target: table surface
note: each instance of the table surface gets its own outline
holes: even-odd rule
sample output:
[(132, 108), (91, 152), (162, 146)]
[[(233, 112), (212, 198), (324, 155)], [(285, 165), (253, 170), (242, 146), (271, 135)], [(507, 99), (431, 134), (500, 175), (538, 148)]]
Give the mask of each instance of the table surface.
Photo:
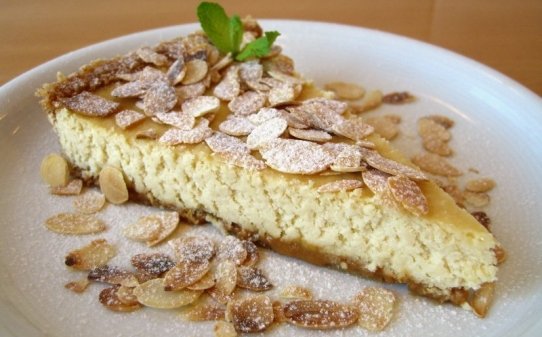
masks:
[[(335, 22), (377, 29), (410, 37), (449, 49), (485, 64), (511, 77), (536, 93), (542, 96), (542, 0), (362, 0), (251, 0), (220, 0), (228, 13), (235, 13), (243, 16), (249, 14), (257, 18), (273, 18), (296, 19)], [(46, 61), (76, 49), (111, 38), (144, 30), (196, 21), (195, 11), (199, 0), (133, 0), (129, 1), (111, 0), (46, 0), (0, 0), (0, 85), (24, 72)]]

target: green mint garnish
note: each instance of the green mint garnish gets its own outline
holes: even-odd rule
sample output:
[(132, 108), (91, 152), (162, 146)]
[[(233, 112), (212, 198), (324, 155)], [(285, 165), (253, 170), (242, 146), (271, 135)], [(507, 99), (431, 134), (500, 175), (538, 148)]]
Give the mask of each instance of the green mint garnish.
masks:
[(265, 32), (265, 35), (247, 44), (242, 51), (239, 50), (242, 40), (244, 29), (239, 16), (235, 15), (228, 17), (223, 8), (218, 3), (202, 2), (197, 9), (197, 15), (202, 28), (214, 45), (224, 54), (231, 53), (234, 58), (239, 61), (243, 61), (249, 58), (257, 58), (265, 56), (270, 52), (272, 44), (280, 34), (277, 31)]

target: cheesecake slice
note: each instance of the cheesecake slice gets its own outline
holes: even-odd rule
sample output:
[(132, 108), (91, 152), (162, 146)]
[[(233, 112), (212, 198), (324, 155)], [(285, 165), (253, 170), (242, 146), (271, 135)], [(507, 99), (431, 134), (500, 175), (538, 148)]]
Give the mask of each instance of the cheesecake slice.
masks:
[[(210, 222), (225, 232), (247, 239), (286, 255), (302, 259), (318, 265), (330, 266), (389, 282), (405, 283), (416, 293), (473, 309), (479, 315), (484, 316), (488, 305), (481, 305), (496, 280), (498, 243), (492, 234), (439, 187), (381, 137), (343, 102), (334, 99), (330, 93), (318, 89), (295, 72), (292, 61), (276, 47), (265, 57), (239, 62), (219, 52), (203, 33), (195, 33), (111, 59), (94, 61), (69, 76), (59, 76), (56, 82), (44, 85), (37, 93), (74, 173), (88, 182), (97, 184), (102, 169), (112, 167), (122, 172), (132, 200), (177, 210), (192, 223)], [(247, 31), (256, 39), (262, 30), (254, 29)]]

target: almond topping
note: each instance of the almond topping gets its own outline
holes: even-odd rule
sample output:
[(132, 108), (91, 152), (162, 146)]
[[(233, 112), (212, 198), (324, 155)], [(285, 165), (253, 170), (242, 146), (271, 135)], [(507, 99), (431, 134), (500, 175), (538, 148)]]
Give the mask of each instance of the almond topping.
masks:
[(427, 178), (424, 173), (423, 173), (417, 169), (402, 164), (393, 160), (384, 157), (380, 155), (377, 151), (361, 148), (363, 159), (371, 166), (381, 171), (388, 173), (392, 175), (403, 175), (411, 179), (420, 181), (427, 180)]
[(394, 198), (402, 204), (407, 210), (416, 215), (420, 216), (429, 212), (429, 207), (426, 198), (421, 190), (415, 182), (402, 175), (396, 175), (398, 176), (388, 177), (387, 182), (388, 186)]
[(243, 263), (244, 266), (252, 266), (256, 264), (258, 262), (259, 258), (259, 251), (257, 246), (252, 241), (244, 240), (243, 239), (242, 243), (244, 247), (247, 252), (247, 256)]
[(318, 329), (334, 329), (343, 328), (353, 324), (357, 321), (359, 316), (358, 312), (354, 307), (337, 303), (332, 301), (322, 300), (295, 300), (284, 305), (283, 309), (284, 315), (289, 323), (305, 328)]
[(255, 113), (263, 107), (266, 101), (266, 95), (253, 91), (247, 91), (241, 95), (236, 97), (228, 103), (228, 107), (234, 114), (241, 115), (249, 115)]
[(188, 99), (182, 104), (182, 111), (191, 115), (195, 117), (200, 117), (208, 113), (217, 111), (220, 106), (220, 100), (213, 96), (201, 96)]
[(485, 317), (493, 300), (495, 288), (495, 283), (484, 283), (479, 289), (475, 291), (473, 295), (468, 302), (477, 316), (481, 317)]
[(281, 110), (278, 110), (274, 108), (272, 108), (262, 107), (256, 114), (252, 114), (246, 117), (252, 123), (256, 125), (259, 125), (273, 118), (278, 117), (283, 117)]
[(192, 84), (201, 81), (207, 75), (208, 71), (208, 65), (206, 61), (198, 59), (194, 59), (185, 63), (186, 72), (182, 80), (182, 84), (185, 85)]
[(324, 142), (329, 141), (333, 138), (330, 134), (324, 131), (311, 129), (299, 129), (290, 127), (288, 130), (289, 134), (294, 137), (299, 139), (317, 142)]
[(268, 296), (260, 295), (238, 300), (228, 303), (226, 316), (230, 317), (236, 331), (246, 333), (250, 333), (263, 331), (272, 324), (274, 317), (272, 302)]
[(129, 284), (133, 284), (135, 279), (135, 284), (137, 285), (134, 274), (128, 271), (115, 267), (106, 265), (97, 267), (89, 271), (87, 278), (91, 281), (101, 282), (110, 284), (114, 285)]
[(106, 201), (105, 196), (101, 193), (97, 191), (92, 190), (78, 196), (74, 200), (74, 206), (77, 212), (85, 214), (92, 214), (97, 212), (101, 210), (104, 206)]
[(155, 114), (154, 117), (162, 123), (173, 126), (181, 130), (189, 130), (193, 129), (196, 123), (196, 118), (189, 113), (177, 111), (172, 111), (170, 112), (160, 112)]
[(260, 152), (267, 165), (280, 172), (296, 174), (313, 174), (321, 172), (327, 169), (334, 161), (334, 157), (320, 145), (308, 141), (288, 139), (275, 139), (266, 143), (260, 148)]
[(363, 182), (359, 180), (355, 180), (343, 179), (344, 180), (339, 180), (328, 183), (323, 185), (318, 188), (318, 192), (322, 193), (337, 192), (344, 191), (348, 191), (356, 189), (363, 187)]
[(160, 112), (167, 112), (171, 110), (175, 106), (177, 102), (177, 98), (175, 90), (166, 82), (162, 81), (158, 81), (153, 84), (146, 92), (143, 98), (143, 105), (144, 111), (147, 116), (152, 116)]
[(215, 337), (237, 337), (238, 335), (233, 324), (228, 322), (221, 321), (217, 321), (219, 322), (216, 322), (213, 329), (214, 329), (214, 333)]
[(187, 289), (196, 290), (206, 290), (211, 288), (215, 286), (215, 281), (213, 272), (209, 272), (204, 275), (204, 276), (194, 283), (188, 286), (187, 285)]
[(126, 129), (136, 124), (141, 121), (145, 118), (145, 115), (139, 112), (132, 110), (123, 110), (121, 111), (115, 115), (115, 121), (118, 126), (123, 129)]
[(239, 71), (239, 67), (234, 66), (230, 66), (227, 71), (220, 83), (213, 88), (213, 94), (220, 99), (226, 101), (231, 101), (240, 94), (241, 87), (240, 86)]
[(118, 109), (119, 105), (118, 103), (107, 100), (97, 95), (91, 93), (84, 91), (71, 97), (61, 99), (61, 101), (67, 108), (71, 110), (79, 113), (83, 115), (97, 117), (104, 117), (110, 115)]
[(382, 116), (372, 116), (364, 119), (365, 122), (373, 127), (374, 127), (375, 131), (384, 138), (388, 140), (392, 140), (397, 136), (399, 132), (399, 128), (398, 124), (400, 121), (400, 116), (384, 115)]
[(327, 84), (323, 87), (327, 90), (333, 91), (339, 98), (350, 100), (354, 100), (359, 99), (363, 97), (365, 93), (365, 89), (358, 85), (352, 83), (340, 82), (332, 82)]
[(137, 303), (127, 304), (122, 302), (117, 295), (117, 292), (119, 288), (117, 285), (112, 287), (106, 288), (101, 291), (99, 295), (99, 301), (107, 308), (113, 311), (122, 312), (131, 312), (141, 308), (141, 304)]
[(79, 195), (81, 192), (83, 185), (83, 183), (81, 179), (74, 179), (69, 182), (66, 186), (60, 186), (52, 187), (50, 188), (50, 192), (51, 194), (67, 196), (70, 195)]
[(413, 163), (418, 166), (423, 170), (430, 173), (437, 175), (446, 176), (458, 176), (462, 175), (462, 172), (453, 166), (445, 159), (435, 154), (418, 154), (412, 158)]
[(126, 305), (134, 305), (138, 304), (140, 305), (138, 301), (137, 302), (137, 298), (133, 293), (134, 287), (122, 286), (120, 286), (117, 290), (116, 294), (119, 301)]
[(158, 141), (169, 145), (186, 144), (195, 144), (199, 143), (203, 141), (208, 137), (212, 135), (212, 130), (209, 126), (209, 121), (203, 117), (193, 129), (189, 130), (183, 130), (175, 128), (168, 129), (159, 139)]
[(116, 248), (110, 244), (104, 239), (99, 239), (93, 241), (89, 244), (79, 249), (70, 252), (65, 258), (65, 264), (68, 266), (78, 270), (90, 270), (107, 264), (116, 254)]
[(160, 218), (161, 222), (161, 229), (159, 234), (157, 238), (147, 242), (147, 246), (153, 246), (165, 240), (169, 236), (177, 229), (179, 222), (179, 214), (174, 211), (165, 211), (155, 214)]
[(405, 92), (394, 92), (384, 95), (382, 98), (382, 102), (388, 104), (402, 104), (411, 102), (415, 100), (415, 97), (410, 94), (411, 93)]
[(87, 278), (82, 278), (82, 279), (75, 281), (68, 282), (64, 287), (76, 293), (82, 293), (87, 289), (90, 282)]
[(377, 170), (373, 169), (369, 169), (369, 170), (362, 172), (363, 181), (368, 188), (375, 194), (381, 194), (385, 193), (388, 189), (388, 185), (387, 180), (391, 175), (387, 173)]
[(355, 141), (360, 141), (374, 132), (374, 129), (371, 125), (364, 123), (359, 119), (346, 119), (332, 125), (332, 130), (335, 134), (340, 135)]
[(122, 171), (117, 168), (110, 166), (106, 166), (100, 171), (99, 178), (99, 185), (102, 192), (107, 200), (108, 201), (114, 204), (121, 204), (127, 201), (129, 197), (128, 191), (123, 175)]
[(233, 261), (237, 266), (243, 263), (247, 257), (247, 252), (243, 243), (243, 242), (234, 236), (230, 235), (224, 237), (219, 245), (217, 253), (217, 258), (219, 261), (228, 260)]
[(182, 54), (177, 58), (177, 59), (169, 68), (166, 74), (169, 83), (174, 86), (181, 82), (184, 78), (186, 74), (187, 70), (187, 68), (185, 65), (184, 58)]
[(140, 303), (148, 307), (163, 309), (172, 309), (181, 307), (192, 303), (199, 298), (202, 292), (192, 290), (184, 289), (176, 291), (167, 291), (164, 289), (165, 285), (164, 279), (156, 278), (139, 285), (133, 290), (133, 293), (137, 298)]
[(152, 275), (159, 276), (169, 270), (175, 266), (175, 264), (171, 258), (167, 255), (160, 253), (154, 253), (152, 254), (140, 254), (134, 255), (131, 259), (131, 265), (135, 268), (140, 272)]
[(481, 211), (477, 211), (475, 212), (471, 212), (471, 215), (482, 225), (487, 229), (490, 230), (491, 223), (491, 219), (489, 217), (485, 212)]
[(248, 135), (247, 140), (247, 145), (249, 149), (256, 149), (268, 142), (281, 136), (287, 128), (287, 123), (284, 119), (280, 118), (274, 118), (265, 122), (258, 126)]
[(131, 97), (139, 97), (144, 95), (148, 89), (153, 83), (141, 80), (137, 80), (135, 81), (129, 82), (118, 86), (114, 88), (111, 92), (111, 96), (116, 97), (124, 98)]
[(465, 186), (466, 190), (473, 192), (487, 192), (491, 190), (495, 187), (496, 184), (494, 180), (489, 178), (479, 178), (481, 179), (476, 179), (468, 181)]
[(169, 245), (171, 246), (174, 251), (175, 255), (179, 260), (192, 261), (210, 261), (215, 254), (216, 251), (214, 242), (208, 238), (200, 235), (201, 236), (184, 236), (180, 238), (169, 241)]
[(359, 311), (359, 325), (368, 330), (373, 331), (381, 331), (388, 325), (391, 320), (393, 315), (393, 311), (396, 299), (394, 294), (390, 291), (382, 288), (371, 287), (367, 287), (355, 296), (354, 303)]
[(76, 235), (85, 234), (92, 234), (104, 231), (106, 228), (105, 223), (97, 218), (93, 215), (74, 213), (61, 213), (47, 219), (45, 224), (48, 229), (54, 232), (62, 234), (72, 234)]
[(469, 191), (465, 191), (463, 194), (466, 203), (476, 208), (482, 208), (488, 205), (490, 201), (490, 196), (486, 193), (478, 193)]
[(153, 140), (157, 139), (159, 135), (158, 134), (156, 130), (152, 128), (149, 128), (144, 130), (136, 132), (136, 139), (148, 139)]
[(137, 56), (142, 60), (147, 63), (151, 63), (157, 66), (163, 66), (167, 64), (168, 60), (166, 56), (158, 53), (151, 48), (147, 46), (139, 48), (136, 52)]
[(312, 291), (309, 289), (299, 286), (295, 285), (291, 285), (282, 289), (280, 293), (280, 297), (287, 299), (292, 299), (311, 300), (313, 297)]
[(236, 265), (233, 261), (228, 260), (224, 260), (219, 262), (214, 272), (215, 278), (215, 282), (214, 291), (224, 296), (230, 295), (234, 290), (236, 286), (238, 277)]
[(359, 104), (353, 105), (351, 107), (353, 113), (362, 113), (367, 111), (372, 110), (380, 106), (382, 102), (383, 96), (381, 90), (374, 90), (368, 92), (363, 98)]
[(135, 241), (146, 242), (154, 240), (158, 238), (162, 229), (162, 225), (161, 220), (158, 216), (154, 215), (150, 215), (148, 216), (144, 216), (138, 219), (138, 221), (125, 227), (123, 230), (123, 235), (127, 238)]
[(254, 267), (239, 266), (238, 269), (237, 286), (254, 291), (265, 291), (271, 289), (273, 286), (264, 274), (262, 270)]
[(43, 181), (52, 187), (62, 187), (67, 185), (69, 181), (69, 167), (67, 161), (63, 157), (57, 154), (53, 153), (48, 155), (42, 160), (40, 168), (40, 174)]
[(252, 170), (262, 170), (266, 168), (266, 164), (262, 161), (249, 154), (241, 152), (223, 152), (225, 153), (220, 153), (220, 157), (226, 162), (233, 165), (247, 169)]
[(236, 153), (249, 154), (250, 151), (245, 143), (238, 138), (228, 135), (218, 131), (215, 131), (212, 136), (205, 139), (206, 143), (213, 152), (218, 153), (226, 153), (231, 152)]
[(202, 95), (205, 93), (206, 87), (204, 83), (200, 82), (192, 84), (180, 86), (175, 88), (176, 94), (178, 98), (179, 101), (183, 101), (188, 99), (197, 97)]
[(211, 303), (212, 304), (204, 303), (196, 303), (195, 305), (183, 312), (183, 316), (186, 320), (191, 321), (207, 321), (222, 320), (224, 319), (225, 309), (217, 304)]
[(165, 290), (170, 291), (176, 291), (184, 288), (200, 280), (210, 269), (210, 262), (207, 260), (201, 260), (197, 261), (191, 260), (181, 260), (165, 274), (164, 278)]
[(233, 136), (245, 136), (249, 134), (257, 127), (249, 121), (246, 117), (236, 116), (230, 116), (219, 125), (219, 130), (226, 134)]

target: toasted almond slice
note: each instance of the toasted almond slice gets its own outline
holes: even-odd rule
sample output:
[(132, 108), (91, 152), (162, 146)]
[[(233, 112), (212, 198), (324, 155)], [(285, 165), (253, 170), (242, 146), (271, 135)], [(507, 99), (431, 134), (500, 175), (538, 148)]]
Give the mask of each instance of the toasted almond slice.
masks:
[(100, 172), (99, 177), (99, 182), (100, 188), (106, 199), (110, 202), (114, 204), (121, 204), (127, 201), (129, 197), (128, 191), (123, 175), (122, 171), (115, 167), (109, 166), (104, 166)]
[(135, 305), (140, 303), (137, 301), (137, 297), (133, 294), (134, 288), (135, 287), (121, 286), (117, 289), (117, 290), (116, 294), (119, 301), (126, 305)]
[(396, 175), (398, 176), (388, 177), (387, 182), (388, 186), (394, 198), (402, 204), (407, 210), (416, 215), (420, 216), (429, 212), (429, 206), (427, 200), (422, 191), (416, 183), (403, 175)]
[(257, 246), (252, 241), (244, 240), (243, 239), (242, 243), (244, 247), (247, 252), (247, 256), (245, 260), (241, 263), (245, 266), (252, 266), (254, 265), (258, 262), (259, 258), (259, 251)]
[(209, 126), (209, 121), (203, 117), (194, 128), (190, 130), (183, 130), (175, 128), (168, 129), (159, 139), (158, 141), (169, 145), (186, 144), (195, 144), (199, 143), (203, 141), (208, 137), (212, 135), (212, 130)]
[(184, 100), (200, 96), (204, 94), (206, 89), (206, 88), (205, 84), (201, 82), (199, 82), (192, 84), (188, 85), (184, 85), (175, 88), (176, 94), (178, 98), (179, 101), (184, 101)]
[(231, 295), (236, 286), (238, 277), (236, 265), (233, 261), (229, 260), (223, 260), (218, 263), (214, 272), (215, 278), (215, 285), (213, 289), (217, 292), (224, 295)]
[(219, 125), (219, 130), (226, 134), (233, 136), (245, 136), (249, 134), (257, 127), (249, 121), (246, 117), (237, 116), (233, 116), (228, 118)]
[(433, 121), (439, 124), (445, 128), (448, 129), (454, 126), (455, 122), (453, 120), (446, 116), (442, 115), (430, 115), (423, 117), (423, 118), (432, 120)]
[(246, 333), (250, 333), (263, 331), (272, 324), (274, 317), (272, 302), (270, 298), (264, 295), (260, 295), (237, 300), (227, 304), (226, 317), (230, 317), (236, 331)]
[(52, 187), (63, 187), (67, 185), (69, 181), (69, 174), (70, 170), (67, 161), (60, 155), (55, 153), (51, 153), (44, 158), (41, 163), (40, 169), (40, 173), (42, 180)]
[(348, 305), (343, 305), (332, 301), (322, 300), (295, 300), (284, 305), (283, 310), (286, 320), (290, 323), (301, 327), (315, 329), (337, 329), (346, 327), (353, 324), (358, 320), (359, 314), (357, 310), (353, 307)]
[(115, 247), (107, 242), (105, 239), (98, 239), (83, 247), (72, 251), (65, 257), (65, 264), (70, 267), (79, 270), (88, 270), (105, 265), (116, 255), (117, 251)]
[(496, 184), (494, 180), (489, 178), (480, 178), (478, 179), (474, 179), (467, 182), (465, 187), (468, 191), (481, 193), (479, 192), (487, 192), (491, 190), (495, 187)]
[(283, 113), (279, 110), (274, 108), (270, 108), (264, 107), (260, 109), (259, 109), (257, 113), (247, 116), (247, 119), (252, 123), (256, 125), (259, 125), (273, 118), (278, 117), (283, 117)]
[(136, 139), (147, 139), (154, 140), (158, 138), (159, 136), (156, 130), (152, 128), (147, 128), (149, 129), (142, 130), (137, 132), (136, 135)]
[(299, 129), (290, 127), (288, 130), (289, 134), (294, 137), (299, 139), (317, 142), (325, 142), (331, 140), (332, 136), (328, 133), (324, 131), (311, 129)]
[(213, 152), (218, 153), (226, 153), (230, 152), (237, 153), (249, 154), (250, 151), (244, 142), (237, 138), (218, 131), (215, 131), (212, 136), (205, 139), (206, 143)]
[(215, 283), (214, 275), (212, 272), (208, 272), (200, 279), (194, 283), (186, 287), (187, 289), (196, 290), (206, 290), (211, 288), (214, 287)]
[(263, 66), (259, 62), (259, 60), (252, 60), (245, 62), (241, 63), (240, 67), (239, 72), (240, 77), (243, 82), (248, 83), (258, 82), (262, 78), (263, 74)]
[[(262, 61), (265, 71), (273, 71), (283, 73), (289, 75), (293, 75), (295, 70), (294, 67), (294, 61), (289, 57), (280, 53), (281, 51), (280, 47), (276, 45), (273, 45), (272, 50), (269, 55), (266, 56)], [(273, 48), (277, 46), (279, 48)]]
[(64, 287), (76, 293), (82, 293), (87, 289), (90, 282), (87, 278), (83, 278), (76, 281), (72, 281), (67, 283)]
[(432, 153), (442, 156), (449, 156), (453, 154), (453, 150), (449, 147), (448, 143), (437, 138), (426, 138), (422, 139), (422, 144), (425, 150)]
[(487, 229), (489, 230), (491, 226), (491, 220), (487, 214), (485, 212), (481, 211), (477, 211), (475, 212), (471, 212), (471, 215), (482, 225)]
[(175, 106), (177, 102), (177, 98), (175, 89), (168, 84), (167, 82), (163, 81), (158, 81), (153, 84), (146, 92), (143, 98), (144, 111), (147, 116), (152, 116), (159, 112), (167, 112), (171, 110)]
[(134, 277), (135, 277), (133, 273), (113, 266), (104, 265), (104, 266), (97, 267), (90, 270), (87, 277), (89, 281), (93, 281), (107, 283), (114, 285), (118, 285), (128, 283), (132, 283)]
[(286, 130), (288, 126), (287, 122), (283, 119), (278, 117), (269, 120), (256, 127), (247, 137), (247, 145), (249, 149), (256, 149), (260, 147), (271, 140), (275, 139), (281, 136)]
[(266, 291), (272, 288), (273, 286), (272, 284), (264, 274), (262, 270), (254, 267), (240, 266), (237, 268), (238, 273), (237, 282), (237, 286), (254, 291)]
[(342, 149), (337, 155), (333, 163), (330, 168), (334, 171), (341, 172), (357, 172), (366, 170), (366, 165), (362, 161), (362, 154), (358, 146), (346, 145)]
[(114, 88), (111, 92), (111, 96), (116, 97), (124, 98), (131, 97), (139, 97), (144, 95), (148, 89), (152, 84), (149, 82), (141, 80), (138, 80), (126, 83), (125, 83)]
[(339, 82), (332, 82), (325, 84), (324, 89), (333, 91), (339, 98), (350, 100), (354, 100), (362, 98), (365, 93), (365, 89), (358, 85), (353, 83)]
[(81, 192), (83, 185), (83, 183), (81, 179), (74, 179), (69, 182), (66, 186), (60, 186), (52, 187), (50, 188), (50, 192), (51, 194), (67, 196), (70, 195), (79, 195)]
[(463, 174), (461, 171), (456, 168), (445, 159), (440, 156), (433, 154), (426, 153), (416, 155), (412, 158), (412, 162), (423, 170), (430, 173), (437, 175), (446, 176), (459, 176)]
[(392, 176), (390, 174), (374, 169), (369, 169), (369, 170), (362, 172), (363, 181), (368, 188), (375, 194), (384, 194), (388, 189), (387, 179)]
[(381, 171), (394, 175), (403, 175), (411, 179), (419, 181), (428, 180), (424, 173), (414, 168), (402, 164), (393, 160), (384, 157), (380, 155), (377, 151), (361, 148), (363, 159), (371, 166)]
[(360, 113), (372, 110), (380, 106), (382, 102), (383, 96), (381, 90), (374, 90), (366, 93), (362, 100), (359, 104), (354, 105), (350, 106), (353, 113)]
[(232, 64), (234, 60), (233, 59), (230, 52), (223, 57), (223, 58), (219, 60), (212, 66), (211, 70), (218, 71), (223, 69), (228, 66)]
[(91, 234), (98, 233), (104, 231), (106, 227), (105, 223), (93, 215), (74, 213), (61, 213), (47, 219), (45, 224), (48, 229), (54, 232), (62, 234), (74, 234), (72, 235)]
[(290, 108), (289, 112), (284, 112), (284, 110), (277, 110), (282, 113), (282, 117), (287, 120), (289, 127), (300, 129), (305, 129), (310, 127), (312, 123), (310, 116), (307, 112), (302, 110), (293, 108)]
[(217, 97), (211, 96), (201, 96), (188, 99), (182, 104), (182, 111), (186, 113), (190, 114), (195, 117), (200, 117), (208, 113), (217, 111), (220, 106), (220, 101)]
[(195, 304), (186, 310), (182, 312), (182, 317), (189, 321), (205, 321), (224, 320), (225, 308), (214, 303), (201, 303), (201, 302)]
[(481, 317), (485, 317), (493, 300), (495, 289), (495, 282), (485, 283), (479, 289), (475, 291), (473, 295), (468, 302), (477, 316)]
[(192, 84), (201, 81), (207, 75), (208, 71), (208, 65), (206, 61), (198, 59), (194, 59), (185, 63), (186, 73), (182, 80), (182, 84), (185, 85)]
[(359, 119), (348, 119), (332, 125), (332, 130), (335, 134), (340, 135), (355, 141), (360, 141), (374, 132), (374, 129), (371, 125), (364, 123)]
[(169, 68), (166, 74), (166, 76), (170, 84), (174, 86), (175, 85), (179, 83), (183, 80), (185, 76), (187, 71), (187, 67), (185, 65), (184, 58), (182, 54), (177, 58), (177, 59)]
[(113, 102), (91, 93), (84, 91), (74, 96), (60, 99), (63, 104), (69, 109), (71, 110), (87, 116), (102, 117), (108, 116), (117, 110), (119, 106), (119, 103)]
[(147, 63), (151, 63), (157, 66), (163, 66), (167, 64), (168, 62), (168, 58), (164, 55), (158, 53), (151, 48), (147, 46), (146, 46), (139, 48), (136, 52), (137, 56), (142, 60)]
[(151, 275), (159, 276), (174, 267), (176, 265), (173, 261), (168, 255), (160, 253), (154, 253), (152, 254), (140, 254), (134, 255), (131, 259), (131, 264), (139, 271)]
[(145, 119), (145, 115), (139, 112), (132, 110), (123, 110), (121, 111), (115, 115), (115, 121), (118, 126), (123, 129), (126, 129), (136, 124), (144, 119)]
[(325, 170), (332, 164), (334, 157), (320, 145), (308, 141), (288, 139), (275, 139), (266, 143), (260, 148), (260, 152), (267, 165), (280, 172), (296, 174), (313, 174), (321, 172)]
[(392, 319), (395, 302), (395, 295), (390, 291), (383, 288), (371, 287), (367, 287), (355, 296), (354, 303), (359, 311), (359, 317), (358, 324), (364, 328), (371, 331), (380, 331), (384, 329)]
[(162, 222), (160, 218), (156, 215), (150, 215), (148, 216), (144, 216), (140, 218), (134, 223), (127, 226), (123, 229), (123, 234), (125, 237), (135, 241), (146, 242), (154, 240), (158, 238), (161, 232), (162, 228)]
[(117, 285), (112, 287), (106, 288), (101, 291), (99, 295), (99, 299), (102, 304), (107, 308), (113, 311), (122, 312), (131, 312), (141, 308), (141, 304), (135, 303), (127, 304), (121, 301), (117, 295), (117, 292), (119, 288)]
[(361, 180), (349, 179), (343, 179), (324, 184), (318, 188), (318, 192), (321, 193), (337, 192), (344, 191), (348, 191), (364, 187), (363, 186), (363, 182)]
[(497, 261), (497, 265), (499, 265), (503, 263), (506, 260), (507, 256), (506, 252), (502, 246), (498, 245), (493, 248), (493, 251), (495, 255)]
[(179, 224), (179, 213), (172, 211), (165, 211), (155, 214), (160, 218), (161, 222), (161, 228), (160, 233), (157, 238), (146, 242), (149, 247), (156, 245), (164, 240), (174, 232), (177, 228)]
[(402, 104), (411, 102), (415, 100), (415, 97), (410, 94), (411, 93), (405, 92), (394, 92), (387, 94), (382, 97), (382, 102), (388, 104)]
[(215, 282), (215, 286), (205, 290), (205, 291), (212, 299), (218, 303), (225, 305), (226, 305), (233, 300), (236, 296), (236, 295), (235, 291), (229, 294), (224, 294), (221, 290), (216, 287), (216, 280)]
[(237, 337), (238, 335), (233, 324), (232, 323), (221, 321), (217, 321), (219, 322), (216, 322), (213, 328), (214, 333), (215, 337)]
[(184, 236), (180, 238), (169, 241), (169, 244), (178, 260), (193, 261), (210, 261), (215, 254), (216, 250), (214, 242), (210, 239), (208, 237), (199, 235), (200, 236)]
[(465, 199), (465, 202), (471, 206), (478, 208), (482, 208), (488, 205), (490, 201), (490, 196), (486, 193), (479, 193), (468, 191), (462, 192)]
[(181, 130), (192, 130), (196, 123), (196, 118), (191, 114), (187, 113), (183, 111), (172, 111), (170, 112), (160, 112), (155, 114), (153, 118), (157, 118), (161, 122), (165, 124), (173, 126)]
[(74, 200), (74, 206), (77, 212), (85, 214), (92, 214), (97, 212), (101, 210), (104, 206), (106, 201), (105, 197), (102, 193), (97, 191), (92, 190), (78, 196)]
[(236, 97), (229, 102), (228, 107), (234, 114), (243, 115), (249, 115), (255, 113), (263, 107), (266, 101), (266, 95), (253, 91), (247, 91), (241, 95)]
[(141, 304), (149, 307), (161, 309), (172, 309), (184, 306), (194, 302), (201, 295), (202, 291), (197, 291), (185, 289), (177, 291), (168, 291), (164, 290), (165, 284), (165, 279), (157, 278), (148, 281), (135, 287), (133, 293)]
[(241, 90), (239, 74), (239, 67), (232, 64), (228, 69), (219, 84), (217, 84), (213, 90), (213, 94), (220, 99), (226, 101), (230, 101), (239, 95)]
[(175, 291), (186, 288), (186, 287), (195, 283), (201, 279), (210, 270), (210, 262), (207, 260), (201, 259), (203, 260), (181, 260), (165, 274), (164, 278), (165, 290), (170, 291)]
[(233, 261), (236, 265), (240, 265), (244, 262), (247, 257), (247, 252), (245, 244), (240, 240), (234, 236), (228, 235), (222, 239), (218, 247), (217, 254), (216, 258), (220, 261), (228, 260)]
[(277, 105), (292, 101), (296, 98), (296, 91), (293, 85), (288, 83), (281, 82), (280, 84), (274, 86), (270, 89), (267, 97), (270, 105), (273, 106), (277, 106)]
[(398, 119), (395, 117), (399, 117), (399, 122), (401, 117), (394, 115), (396, 116), (388, 115), (383, 115), (381, 116), (372, 116), (364, 119), (365, 122), (373, 127), (377, 133), (387, 140), (392, 140), (399, 134)]
[(289, 285), (282, 289), (280, 293), (280, 297), (287, 299), (293, 299), (310, 300), (314, 297), (311, 290), (304, 287), (299, 286), (295, 285)]

